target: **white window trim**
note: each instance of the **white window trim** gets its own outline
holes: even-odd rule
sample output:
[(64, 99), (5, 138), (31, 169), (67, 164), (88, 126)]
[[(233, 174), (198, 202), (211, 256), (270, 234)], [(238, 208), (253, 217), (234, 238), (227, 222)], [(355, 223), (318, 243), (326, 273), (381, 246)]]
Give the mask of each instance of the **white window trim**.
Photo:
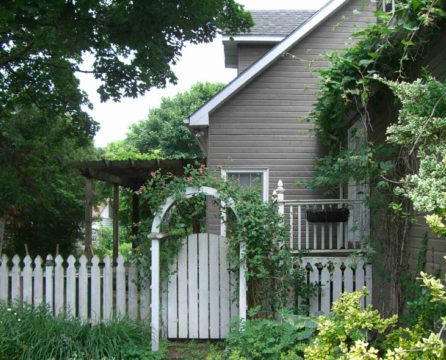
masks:
[(232, 167), (228, 168), (222, 168), (221, 170), (221, 174), (222, 178), (227, 179), (228, 174), (233, 173), (262, 173), (262, 197), (265, 202), (268, 201), (269, 193), (269, 169), (266, 168), (244, 167), (239, 168), (235, 167)]
[[(229, 167), (227, 168), (221, 168), (221, 174), (222, 178), (227, 179), (228, 174), (233, 173), (262, 173), (262, 193), (263, 201), (268, 201), (269, 191), (269, 169), (265, 168), (245, 167)], [(222, 236), (226, 236), (226, 226), (225, 222), (226, 218), (226, 213), (222, 213), (222, 219), (220, 229), (220, 233)]]

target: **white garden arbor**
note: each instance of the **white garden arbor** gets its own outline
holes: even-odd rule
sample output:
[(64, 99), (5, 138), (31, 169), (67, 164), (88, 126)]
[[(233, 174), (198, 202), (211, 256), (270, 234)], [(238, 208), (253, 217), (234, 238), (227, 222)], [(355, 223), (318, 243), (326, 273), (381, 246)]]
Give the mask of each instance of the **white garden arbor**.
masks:
[[(159, 351), (160, 327), (161, 299), (160, 286), (160, 242), (167, 238), (169, 235), (160, 232), (160, 228), (163, 218), (172, 207), (175, 206), (175, 199), (173, 196), (168, 198), (160, 211), (155, 216), (149, 238), (151, 241), (151, 321), (152, 343), (152, 351)], [(239, 317), (242, 321), (246, 319), (247, 303), (246, 292), (247, 294), (246, 275), (245, 277), (246, 264), (241, 263), (239, 271), (239, 302), (238, 306), (239, 310)], [(210, 187), (203, 186), (201, 187), (189, 187), (185, 189), (183, 197), (190, 198), (202, 194), (221, 200), (218, 190)], [(237, 217), (233, 199), (227, 199), (223, 205), (231, 209)], [(240, 246), (240, 260), (244, 257), (245, 249), (243, 243)]]

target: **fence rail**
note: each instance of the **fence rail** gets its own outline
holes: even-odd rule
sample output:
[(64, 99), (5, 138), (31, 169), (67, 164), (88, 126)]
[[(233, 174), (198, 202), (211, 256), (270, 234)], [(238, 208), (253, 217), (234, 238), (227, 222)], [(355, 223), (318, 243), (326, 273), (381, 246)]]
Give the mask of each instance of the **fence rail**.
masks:
[(10, 304), (14, 302), (31, 304), (35, 306), (46, 303), (53, 315), (65, 314), (95, 323), (108, 320), (115, 316), (128, 316), (133, 319), (149, 320), (150, 300), (149, 286), (144, 286), (143, 282), (138, 279), (138, 268), (134, 265), (126, 265), (122, 256), (117, 257), (117, 266), (113, 266), (111, 258), (107, 256), (101, 262), (97, 255), (93, 257), (89, 266), (87, 259), (83, 254), (77, 261), (74, 256), (69, 256), (65, 262), (60, 255), (53, 259), (51, 255), (47, 256), (45, 262), (39, 255), (33, 260), (28, 255), (22, 261), (16, 254), (10, 261), (4, 254), (0, 264), (0, 301)]

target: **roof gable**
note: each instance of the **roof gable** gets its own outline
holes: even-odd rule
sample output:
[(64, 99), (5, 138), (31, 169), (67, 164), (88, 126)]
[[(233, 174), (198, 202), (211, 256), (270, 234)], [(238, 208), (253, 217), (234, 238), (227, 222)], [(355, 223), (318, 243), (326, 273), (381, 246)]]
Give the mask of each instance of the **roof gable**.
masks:
[(201, 127), (209, 125), (209, 114), (217, 109), (221, 106), (229, 99), (253, 80), (265, 69), (273, 63), (285, 52), (297, 44), (324, 21), (339, 10), (343, 5), (347, 4), (350, 0), (332, 0), (297, 28), (288, 36), (267, 53), (238, 76), (185, 121), (191, 126), (197, 126)]
[(252, 16), (254, 23), (249, 32), (233, 36), (225, 34), (223, 34), (222, 40), (224, 47), (225, 63), (225, 67), (230, 68), (237, 68), (238, 50), (239, 44), (254, 43), (265, 43), (273, 45), (281, 41), (295, 29), (300, 26), (311, 16), (316, 12), (313, 10), (256, 10), (250, 12)]

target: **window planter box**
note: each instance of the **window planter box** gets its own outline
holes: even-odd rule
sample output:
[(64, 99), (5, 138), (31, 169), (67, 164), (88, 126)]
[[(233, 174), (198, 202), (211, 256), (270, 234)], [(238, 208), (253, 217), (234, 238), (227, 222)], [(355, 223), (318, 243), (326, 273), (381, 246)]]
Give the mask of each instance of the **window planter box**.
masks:
[(349, 209), (344, 207), (340, 208), (335, 208), (315, 210), (310, 209), (306, 211), (307, 221), (313, 223), (333, 223), (344, 222), (348, 220), (349, 214)]

